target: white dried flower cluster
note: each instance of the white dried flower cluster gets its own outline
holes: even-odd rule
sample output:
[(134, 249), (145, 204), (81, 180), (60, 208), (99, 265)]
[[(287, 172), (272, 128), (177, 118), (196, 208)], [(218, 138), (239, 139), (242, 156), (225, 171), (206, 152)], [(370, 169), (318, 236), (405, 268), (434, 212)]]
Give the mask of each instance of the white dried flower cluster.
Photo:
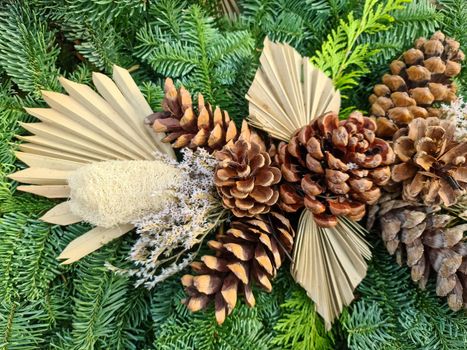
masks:
[(180, 170), (180, 180), (172, 185), (174, 199), (163, 209), (134, 222), (140, 236), (131, 250), (130, 259), (137, 267), (127, 271), (127, 274), (137, 277), (137, 285), (144, 284), (147, 288), (151, 288), (161, 281), (185, 268), (194, 258), (196, 254), (185, 254), (197, 244), (223, 220), (225, 212), (217, 195), (213, 180), (214, 168), (217, 163), (216, 159), (206, 151), (202, 149), (195, 151), (186, 148), (182, 150), (183, 160), (178, 163), (159, 154), (158, 158), (175, 166)]
[(449, 105), (442, 105), (441, 109), (443, 113), (443, 117), (448, 120), (450, 120), (456, 124), (455, 136), (458, 141), (462, 141), (467, 139), (467, 103), (460, 97)]
[(359, 169), (359, 167), (356, 163), (350, 162), (348, 163), (347, 164), (347, 165), (350, 171), (351, 170)]

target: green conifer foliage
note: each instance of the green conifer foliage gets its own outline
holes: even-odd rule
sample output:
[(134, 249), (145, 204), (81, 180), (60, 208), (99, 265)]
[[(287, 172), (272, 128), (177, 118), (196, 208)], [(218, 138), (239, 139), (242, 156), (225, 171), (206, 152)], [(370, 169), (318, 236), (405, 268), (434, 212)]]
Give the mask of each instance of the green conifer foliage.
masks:
[[(467, 319), (464, 313), (452, 313), (434, 294), (417, 290), (405, 268), (399, 268), (381, 247), (377, 247), (367, 278), (358, 290), (356, 302), (348, 309), (330, 333), (326, 333), (312, 303), (292, 281), (285, 266), (274, 282), (272, 294), (255, 290), (257, 305), (252, 310), (241, 302), (222, 326), (217, 326), (211, 310), (192, 314), (179, 302), (184, 296), (177, 276), (159, 285), (153, 290), (135, 289), (131, 279), (114, 274), (106, 268), (106, 262), (125, 267), (125, 260), (135, 236), (130, 235), (111, 244), (70, 266), (63, 266), (55, 259), (68, 242), (90, 228), (84, 224), (61, 227), (45, 224), (37, 218), (55, 202), (16, 191), (17, 184), (7, 179), (7, 174), (24, 167), (13, 155), (19, 142), (14, 135), (25, 133), (17, 122), (35, 120), (24, 112), (24, 107), (44, 107), (40, 94), (43, 89), (60, 91), (57, 77), (63, 75), (72, 80), (92, 85), (92, 71), (111, 72), (114, 63), (129, 68), (152, 107), (158, 110), (163, 93), (163, 80), (167, 75), (186, 85), (193, 93), (202, 92), (208, 101), (227, 109), (238, 121), (247, 116), (248, 106), (244, 96), (253, 78), (264, 38), (287, 42), (325, 69), (340, 87), (352, 86), (343, 92), (348, 96), (345, 105), (366, 109), (368, 92), (387, 68), (389, 61), (396, 57), (419, 36), (428, 36), (438, 28), (461, 41), (465, 52), (467, 41), (465, 0), (414, 0), (410, 3), (400, 0), (368, 1), (348, 0), (238, 0), (241, 16), (233, 22), (221, 17), (215, 0), (33, 0), (29, 1), (7, 0), (0, 5), (0, 349), (80, 349), (168, 349), (172, 350), (203, 349), (341, 349), (345, 343), (349, 349), (463, 349), (466, 341)], [(460, 92), (465, 94), (466, 72), (459, 77)], [(361, 32), (359, 25), (364, 18), (372, 29)]]
[(465, 346), (467, 339), (467, 317), (462, 311), (457, 313), (452, 312), (442, 300), (434, 294), (434, 286), (428, 285), (426, 291), (418, 290), (410, 278), (410, 273), (407, 268), (398, 266), (380, 244), (376, 249), (369, 271), (368, 276), (358, 288), (362, 298), (354, 303), (346, 314), (341, 319), (343, 329), (347, 334), (347, 341), (350, 349), (406, 349), (410, 350), (423, 349), (429, 350), (446, 349), (461, 349)]

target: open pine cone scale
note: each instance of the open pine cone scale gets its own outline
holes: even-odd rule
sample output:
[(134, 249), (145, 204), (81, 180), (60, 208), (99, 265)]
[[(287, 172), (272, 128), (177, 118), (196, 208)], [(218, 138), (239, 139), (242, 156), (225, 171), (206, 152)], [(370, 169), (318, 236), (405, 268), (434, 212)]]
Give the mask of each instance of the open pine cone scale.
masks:
[(227, 112), (217, 107), (213, 110), (210, 104), (205, 103), (203, 96), (199, 93), (198, 98), (197, 109), (194, 108), (192, 98), (190, 94), (183, 86), (177, 89), (171, 79), (167, 78), (165, 84), (165, 95), (162, 104), (163, 111), (154, 113), (146, 118), (146, 123), (152, 126), (156, 132), (163, 132), (168, 134), (162, 141), (171, 144), (173, 148), (177, 148), (188, 147), (194, 149), (198, 147), (203, 147), (211, 151), (217, 150), (221, 148), (230, 141), (238, 138), (238, 131), (234, 123), (230, 118)]
[(298, 130), (288, 144), (281, 142), (277, 149), (273, 148), (270, 152), (274, 157), (276, 163), (280, 164), (284, 182), (280, 187), (280, 207), (287, 212), (295, 212), (304, 206), (312, 212), (317, 223), (324, 227), (334, 227), (337, 223), (337, 217), (343, 215), (352, 220), (360, 220), (365, 214), (365, 204), (374, 204), (379, 198), (381, 194), (380, 187), (386, 184), (390, 179), (390, 170), (389, 166), (394, 160), (394, 154), (388, 143), (375, 137), (376, 124), (371, 119), (364, 117), (358, 112), (354, 112), (345, 121), (339, 121), (337, 113), (327, 113), (313, 123)]
[(420, 198), (427, 205), (434, 205), (442, 203), (447, 206), (455, 204), (457, 199), (467, 188), (467, 142), (458, 142), (454, 140), (455, 125), (451, 121), (434, 118), (416, 119), (411, 122), (408, 127), (400, 130), (394, 142), (394, 150), (401, 162), (392, 168), (392, 179), (396, 182), (403, 182), (403, 199), (415, 201)]
[(231, 210), (234, 215), (238, 217), (248, 216), (250, 217), (268, 212), (273, 205), (278, 201), (279, 193), (276, 186), (281, 179), (281, 173), (279, 169), (272, 164), (270, 155), (266, 152), (266, 148), (264, 143), (256, 133), (250, 131), (245, 121), (239, 139), (235, 142), (230, 142), (221, 150), (216, 153), (216, 157), (219, 162), (215, 172), (214, 181), (225, 207)]
[(214, 300), (217, 323), (222, 324), (227, 316), (235, 308), (239, 292), (244, 295), (246, 304), (251, 307), (255, 305), (255, 298), (252, 291), (252, 285), (256, 284), (267, 291), (271, 292), (272, 288), (270, 280), (275, 277), (286, 253), (291, 251), (293, 243), (294, 232), (287, 218), (276, 212), (271, 213), (250, 218), (239, 219), (231, 223), (229, 229), (224, 233), (219, 233), (214, 241), (208, 241), (208, 246), (216, 252), (215, 256), (206, 255), (201, 258), (201, 262), (195, 262), (191, 265), (193, 270), (197, 275), (186, 275), (181, 278), (188, 297), (184, 302), (191, 311), (197, 311), (206, 308), (210, 301)]

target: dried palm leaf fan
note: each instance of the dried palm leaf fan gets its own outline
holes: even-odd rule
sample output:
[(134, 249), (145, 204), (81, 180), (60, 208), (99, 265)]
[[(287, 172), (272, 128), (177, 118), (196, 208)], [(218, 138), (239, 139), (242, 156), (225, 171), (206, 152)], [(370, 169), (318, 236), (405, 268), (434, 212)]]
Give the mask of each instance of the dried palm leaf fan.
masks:
[(238, 16), (240, 12), (237, 2), (237, 0), (220, 0), (220, 9), (223, 14), (231, 21), (235, 20)]
[[(308, 58), (302, 56), (288, 45), (273, 43), (266, 38), (260, 61), (261, 65), (246, 96), (249, 102), (249, 120), (252, 125), (267, 132), (273, 137), (288, 142), (299, 129), (310, 123), (326, 112), (338, 112), (340, 107), (340, 94), (334, 88), (331, 80), (322, 72), (311, 64)], [(354, 298), (353, 291), (366, 274), (367, 265), (364, 259), (370, 258), (371, 254), (366, 242), (362, 238), (364, 231), (359, 225), (347, 219), (339, 218), (336, 226), (326, 228), (318, 225), (310, 210), (305, 209), (302, 213), (299, 221), (291, 271), (296, 281), (306, 290), (308, 295), (316, 304), (317, 310), (325, 321), (326, 327), (330, 328), (333, 321), (340, 313), (345, 305), (349, 304)]]
[[(68, 225), (84, 220), (98, 225), (69, 244), (59, 257), (67, 264), (75, 261), (131, 230), (134, 226), (129, 224), (134, 215), (142, 214), (144, 204), (153, 209), (161, 204), (147, 198), (154, 189), (166, 190), (176, 174), (175, 170), (163, 163), (154, 160), (154, 152), (158, 151), (171, 157), (175, 157), (172, 148), (160, 141), (161, 136), (154, 133), (144, 125), (143, 120), (152, 111), (127, 70), (114, 65), (113, 80), (101, 73), (93, 73), (93, 81), (99, 93), (84, 85), (60, 77), (60, 83), (69, 95), (47, 91), (41, 93), (50, 108), (28, 108), (26, 112), (40, 119), (39, 123), (22, 123), (23, 127), (34, 135), (18, 136), (22, 141), (17, 157), (30, 167), (10, 175), (12, 179), (29, 185), (18, 186), (19, 190), (50, 198), (71, 199), (58, 204), (40, 219), (53, 224)], [(135, 202), (134, 206), (122, 206), (129, 200)]]

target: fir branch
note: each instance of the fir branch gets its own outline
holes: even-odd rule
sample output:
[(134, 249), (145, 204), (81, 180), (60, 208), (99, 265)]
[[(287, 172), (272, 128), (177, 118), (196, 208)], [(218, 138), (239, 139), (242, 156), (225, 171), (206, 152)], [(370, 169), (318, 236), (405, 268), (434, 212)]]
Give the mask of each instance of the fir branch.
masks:
[(46, 334), (49, 329), (49, 325), (47, 321), (47, 316), (41, 307), (40, 301), (31, 303), (25, 302), (8, 302), (4, 300), (0, 302), (0, 348), (11, 350), (35, 350), (46, 345)]
[(226, 320), (222, 326), (217, 325), (212, 309), (196, 313), (189, 312), (185, 306), (179, 302), (185, 295), (178, 276), (157, 285), (152, 295), (151, 315), (153, 320), (155, 337), (154, 344), (155, 349), (195, 349), (199, 350), (218, 349), (228, 350), (239, 349), (276, 349), (277, 345), (271, 343), (276, 332), (274, 326), (280, 317), (285, 317), (284, 310), (280, 306), (289, 292), (292, 281), (286, 270), (282, 268), (273, 283), (272, 293), (266, 293), (260, 290), (254, 290), (257, 303), (256, 308), (249, 308), (239, 300), (233, 312)]
[(378, 51), (371, 49), (370, 44), (358, 44), (358, 39), (365, 33), (373, 34), (378, 32), (387, 30), (389, 27), (389, 23), (395, 21), (390, 13), (402, 9), (404, 3), (409, 2), (406, 0), (390, 0), (384, 3), (380, 3), (376, 0), (366, 0), (363, 9), (361, 18), (355, 18), (353, 12), (350, 12), (345, 20), (340, 20), (339, 27), (333, 30), (322, 45), (321, 50), (311, 58), (311, 62), (323, 70), (326, 74), (332, 78), (337, 89), (344, 91), (349, 89), (358, 84), (358, 78), (368, 72), (367, 63), (368, 59)]
[(346, 331), (348, 346), (353, 349), (424, 349), (428, 350), (449, 349), (462, 349), (467, 340), (467, 319), (462, 311), (456, 313), (450, 310), (443, 300), (435, 295), (433, 285), (428, 285), (426, 291), (418, 289), (410, 279), (410, 273), (406, 267), (400, 267), (395, 264), (392, 258), (379, 243), (374, 252), (375, 256), (368, 271), (368, 276), (357, 289), (363, 296), (352, 305), (348, 313), (344, 314), (341, 319), (342, 327)]
[[(467, 50), (467, 7), (464, 0), (440, 0), (438, 1), (442, 18), (442, 23), (441, 28), (444, 32), (447, 35), (454, 38), (460, 42), (461, 48), (465, 53)], [(459, 94), (466, 98), (467, 98), (467, 69), (464, 68), (456, 79), (456, 82), (459, 87)]]
[(101, 346), (105, 348), (108, 339), (112, 337), (116, 330), (116, 319), (118, 316), (119, 310), (125, 306), (125, 296), (129, 284), (127, 279), (116, 275), (107, 270), (105, 266), (105, 261), (110, 257), (114, 256), (117, 248), (116, 244), (110, 244), (91, 255), (81, 260), (76, 268), (76, 275), (73, 281), (75, 287), (74, 304), (73, 309), (72, 340), (73, 348), (78, 349), (93, 349)]
[(18, 214), (12, 214), (4, 216), (0, 220), (0, 295), (0, 299), (6, 301), (12, 301), (18, 299), (20, 291), (16, 289), (13, 280), (18, 272), (14, 268), (15, 251), (21, 241), (23, 233), (22, 226), (26, 224), (28, 218), (24, 215)]
[(137, 18), (142, 16), (148, 5), (148, 1), (136, 0), (74, 0), (68, 2), (68, 11), (78, 18), (85, 18), (95, 23), (99, 22), (110, 23), (114, 22), (117, 18), (121, 20), (121, 17), (130, 18)]
[(30, 92), (36, 97), (40, 97), (40, 90), (60, 90), (58, 82), (59, 71), (56, 67), (56, 62), (59, 52), (55, 40), (55, 33), (48, 30), (47, 24), (38, 15), (38, 14), (25, 3), (21, 2), (13, 2), (4, 7), (0, 12), (0, 64), (5, 71), (23, 92)]
[[(21, 242), (17, 245), (15, 250), (14, 269), (16, 272), (14, 283), (20, 294), (24, 299), (31, 300), (40, 300), (46, 293), (52, 280), (61, 273), (58, 262), (56, 258), (60, 251), (58, 246), (61, 230), (57, 227), (51, 227), (47, 224), (43, 222), (30, 219), (19, 226), (23, 232), (21, 235)], [(20, 224), (20, 221), (15, 224)]]
[[(209, 103), (220, 106), (225, 109), (230, 110), (233, 92), (231, 86), (238, 82), (237, 77), (240, 69), (249, 69), (244, 66), (244, 61), (253, 55), (253, 41), (250, 34), (246, 31), (238, 31), (222, 33), (215, 27), (214, 19), (206, 16), (200, 6), (192, 5), (180, 14), (176, 14), (185, 3), (177, 0), (165, 0), (150, 10), (151, 18), (148, 24), (137, 33), (138, 42), (135, 53), (140, 59), (149, 64), (156, 73), (163, 77), (169, 76), (180, 80), (193, 93), (201, 92)], [(162, 11), (168, 9), (167, 14)], [(226, 77), (225, 72), (230, 72)], [(235, 108), (233, 112), (235, 118)]]
[(367, 44), (378, 51), (375, 55), (371, 57), (370, 70), (373, 73), (380, 72), (378, 66), (385, 67), (391, 59), (395, 58), (402, 52), (413, 44), (414, 40), (422, 36), (429, 37), (439, 26), (442, 15), (437, 11), (436, 7), (431, 0), (414, 0), (403, 8), (393, 14), (394, 21), (389, 29), (385, 31), (372, 34), (364, 34), (358, 39), (359, 44)]

